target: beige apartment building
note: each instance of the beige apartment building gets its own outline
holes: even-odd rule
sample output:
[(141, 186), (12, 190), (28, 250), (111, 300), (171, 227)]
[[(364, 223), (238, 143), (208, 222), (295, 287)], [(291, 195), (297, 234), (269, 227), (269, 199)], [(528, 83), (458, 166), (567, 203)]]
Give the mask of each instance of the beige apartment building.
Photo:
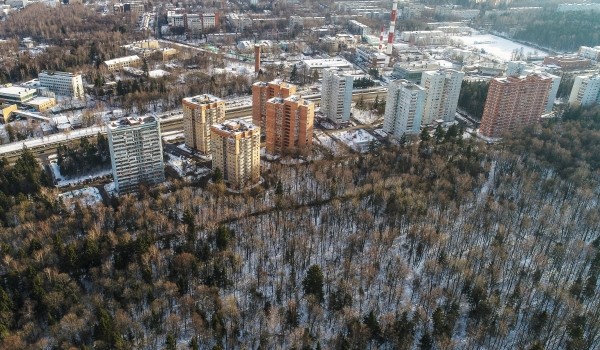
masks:
[(212, 95), (206, 94), (193, 97), (184, 98), (182, 102), (184, 131), (185, 142), (186, 146), (205, 154), (209, 154), (211, 146), (210, 137), (211, 139), (211, 132), (210, 127), (214, 124), (221, 123), (225, 117), (225, 101)]

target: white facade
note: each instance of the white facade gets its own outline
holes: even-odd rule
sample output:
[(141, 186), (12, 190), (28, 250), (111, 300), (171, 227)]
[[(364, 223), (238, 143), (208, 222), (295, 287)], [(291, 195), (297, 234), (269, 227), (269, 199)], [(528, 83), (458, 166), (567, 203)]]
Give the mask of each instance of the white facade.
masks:
[(397, 139), (399, 139), (405, 134), (419, 134), (424, 109), (425, 89), (417, 85), (405, 80), (396, 80), (389, 82), (384, 119), (383, 130)]
[(548, 113), (552, 112), (552, 111), (560, 83), (561, 79), (561, 77), (548, 73), (542, 72), (541, 73), (537, 73), (542, 76), (551, 78), (552, 79), (552, 83), (550, 87), (550, 89), (548, 93), (548, 98), (545, 109), (545, 112)]
[(116, 190), (119, 194), (136, 191), (140, 184), (152, 185), (165, 181), (160, 125), (158, 119), (152, 116), (136, 118), (124, 118), (116, 122), (111, 123), (108, 128), (108, 133), (113, 175)]
[(421, 86), (426, 89), (426, 96), (423, 120), (422, 124), (430, 124), (437, 119), (442, 119), (446, 122), (450, 122), (454, 121), (463, 77), (465, 73), (450, 69), (441, 69), (436, 71), (426, 71), (422, 73)]
[(321, 111), (326, 117), (337, 125), (343, 122), (349, 121), (352, 98), (353, 82), (353, 77), (338, 70), (334, 69), (323, 69)]
[(576, 105), (587, 106), (596, 103), (600, 103), (600, 75), (595, 75), (591, 76), (576, 76), (574, 83), (569, 99), (569, 104)]
[(43, 71), (38, 75), (40, 86), (48, 89), (58, 95), (67, 96), (78, 99), (84, 97), (84, 91), (82, 77), (80, 74), (74, 74), (66, 72), (61, 72)]
[(578, 52), (578, 55), (583, 58), (592, 60), (596, 61), (600, 61), (600, 46), (590, 47), (585, 46), (581, 46)]

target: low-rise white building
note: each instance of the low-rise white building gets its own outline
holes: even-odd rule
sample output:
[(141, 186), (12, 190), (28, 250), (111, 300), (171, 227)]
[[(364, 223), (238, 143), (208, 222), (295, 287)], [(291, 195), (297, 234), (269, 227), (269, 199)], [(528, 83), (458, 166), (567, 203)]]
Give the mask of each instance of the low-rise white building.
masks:
[(590, 47), (585, 46), (581, 46), (578, 52), (578, 55), (583, 58), (592, 60), (596, 61), (600, 61), (600, 46)]

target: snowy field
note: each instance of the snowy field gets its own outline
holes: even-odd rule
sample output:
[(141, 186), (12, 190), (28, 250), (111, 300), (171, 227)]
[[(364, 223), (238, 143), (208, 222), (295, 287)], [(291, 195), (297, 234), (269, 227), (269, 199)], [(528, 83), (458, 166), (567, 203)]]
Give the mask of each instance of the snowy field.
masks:
[(109, 176), (113, 173), (111, 169), (106, 169), (86, 174), (79, 176), (71, 177), (63, 176), (60, 172), (60, 168), (56, 162), (57, 161), (51, 161), (49, 165), (54, 177), (57, 181), (57, 187), (63, 187), (85, 183), (83, 182), (88, 181), (92, 181), (100, 178), (105, 176)]
[(369, 125), (381, 119), (383, 119), (383, 117), (379, 116), (371, 111), (366, 111), (357, 109), (353, 109), (352, 112), (354, 120), (355, 119), (361, 124), (365, 125)]
[(74, 205), (74, 201), (79, 201), (81, 205), (93, 205), (102, 201), (102, 197), (99, 191), (96, 187), (87, 187), (80, 189), (71, 191), (60, 194), (58, 198), (62, 198), (66, 205)]
[(370, 143), (373, 141), (376, 141), (376, 138), (365, 130), (361, 129), (356, 129), (358, 130), (341, 131), (333, 133), (332, 136), (339, 140), (354, 150), (362, 153), (368, 151)]
[(548, 55), (548, 53), (543, 51), (499, 37), (491, 34), (477, 34), (479, 35), (465, 36), (455, 36), (451, 38), (454, 40), (459, 41), (468, 46), (479, 49), (483, 49), (487, 53), (506, 61), (510, 61), (512, 53), (515, 49), (519, 50), (523, 47), (523, 52), (526, 57), (531, 55), (532, 56), (544, 57)]
[(335, 155), (340, 155), (341, 151), (340, 147), (335, 140), (326, 134), (320, 131), (314, 131), (314, 136), (319, 143), (324, 147), (328, 149)]

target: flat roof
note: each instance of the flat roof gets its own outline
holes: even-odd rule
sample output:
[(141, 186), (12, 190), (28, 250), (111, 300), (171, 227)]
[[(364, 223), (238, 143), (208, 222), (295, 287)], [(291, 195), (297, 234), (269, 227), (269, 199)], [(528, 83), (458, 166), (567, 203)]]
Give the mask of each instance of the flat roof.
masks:
[(125, 117), (118, 120), (110, 123), (109, 126), (110, 129), (114, 129), (127, 128), (133, 126), (141, 125), (149, 123), (154, 123), (158, 120), (153, 116), (143, 116), (141, 117)]
[(216, 102), (223, 101), (222, 99), (210, 94), (201, 94), (203, 95), (199, 95), (191, 97), (187, 97), (183, 99), (184, 101), (195, 104), (199, 105), (212, 103)]
[(110, 64), (114, 64), (127, 62), (137, 60), (141, 59), (140, 58), (140, 57), (136, 55), (131, 55), (133, 56), (127, 56), (104, 61), (104, 63), (108, 65)]
[(10, 86), (12, 87), (6, 87), (0, 88), (0, 94), (3, 95), (21, 96), (31, 94), (36, 92), (36, 90), (34, 89), (22, 87), (14, 86)]
[(256, 129), (256, 127), (253, 123), (249, 122), (239, 119), (235, 119), (233, 120), (229, 120), (219, 124), (215, 124), (211, 127), (233, 134), (235, 134)]

